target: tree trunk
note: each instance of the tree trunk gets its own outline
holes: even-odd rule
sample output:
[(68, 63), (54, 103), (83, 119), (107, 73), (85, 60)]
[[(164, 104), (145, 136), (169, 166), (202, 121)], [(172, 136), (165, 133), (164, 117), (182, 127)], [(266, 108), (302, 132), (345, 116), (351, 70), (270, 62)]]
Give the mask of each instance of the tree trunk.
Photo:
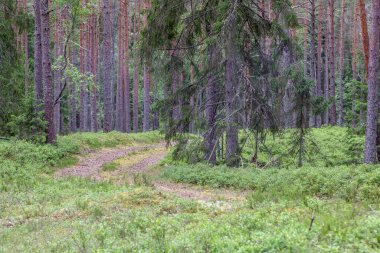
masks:
[[(216, 146), (217, 142), (216, 129), (217, 99), (217, 80), (212, 72), (208, 74), (206, 89), (206, 98), (205, 107), (206, 123), (207, 129), (204, 135), (205, 156), (205, 160), (211, 164), (215, 165), (216, 161)], [(209, 47), (208, 54), (208, 63), (210, 64), (209, 68), (211, 69), (216, 67), (216, 53), (217, 55), (216, 49), (217, 49), (215, 45)]]
[(124, 122), (125, 128), (124, 130), (128, 133), (131, 131), (131, 117), (130, 100), (131, 96), (130, 91), (130, 85), (129, 64), (129, 28), (128, 1), (126, 0), (124, 2), (123, 14), (124, 16), (124, 27), (125, 31), (124, 42), (124, 52), (123, 56), (124, 70), (124, 110), (125, 116), (124, 115), (125, 124)]
[(115, 129), (118, 131), (123, 131), (124, 115), (124, 110), (123, 103), (124, 105), (123, 96), (123, 87), (124, 79), (123, 81), (124, 76), (123, 71), (123, 55), (124, 51), (123, 42), (123, 26), (124, 28), (123, 19), (123, 9), (124, 5), (120, 2), (120, 9), (118, 17), (118, 67), (116, 95)]
[[(151, 63), (149, 59), (145, 64), (144, 67), (144, 104), (143, 125), (143, 131), (145, 132), (150, 130), (151, 110), (150, 85), (151, 87)], [(150, 7), (150, 0), (145, 0), (145, 6), (146, 12)], [(147, 14), (145, 14), (144, 19), (144, 26), (148, 25), (147, 24)]]
[(99, 42), (98, 37), (99, 28), (97, 24), (96, 23), (97, 17), (95, 13), (94, 14), (95, 10), (94, 9), (91, 15), (91, 47), (92, 63), (93, 85), (91, 93), (91, 129), (94, 133), (98, 131), (97, 106), (97, 72), (98, 64), (97, 66), (98, 58), (98, 46)]
[[(315, 4), (315, 0), (311, 0), (310, 3), (311, 3), (310, 18), (310, 76), (314, 83), (314, 84), (311, 96), (316, 96), (317, 94), (316, 81), (315, 71), (316, 73), (315, 66), (316, 66), (315, 61), (315, 32), (315, 12), (316, 8)], [(314, 127), (316, 124), (316, 115), (311, 110), (310, 117), (310, 127)]]
[(239, 154), (238, 135), (238, 129), (237, 120), (238, 122), (237, 111), (238, 100), (237, 93), (239, 80), (238, 65), (238, 49), (236, 43), (236, 38), (237, 36), (236, 31), (237, 19), (237, 15), (235, 6), (233, 12), (230, 14), (228, 28), (226, 28), (225, 52), (226, 56), (225, 77), (226, 78), (225, 83), (226, 109), (226, 157), (227, 163), (231, 166), (236, 166), (239, 162), (238, 158)]
[(151, 104), (150, 97), (150, 68), (148, 64), (148, 62), (145, 66), (144, 64), (144, 99), (143, 126), (143, 131), (146, 132), (150, 130), (150, 115), (151, 111), (150, 104)]
[(41, 17), (40, 0), (35, 0), (34, 3), (35, 16), (34, 45), (34, 94), (36, 109), (39, 111), (43, 110), (42, 109), (42, 105), (44, 94), (43, 84), (42, 79), (42, 57), (41, 26)]
[(366, 81), (369, 73), (369, 53), (370, 55), (369, 48), (369, 37), (368, 30), (367, 17), (364, 0), (359, 0), (358, 4), (359, 4), (360, 13), (361, 29), (362, 33), (363, 49), (364, 54), (365, 72), (365, 79)]
[(377, 151), (376, 140), (377, 136), (378, 102), (378, 89), (379, 59), (379, 51), (380, 29), (380, 0), (372, 0), (372, 11), (371, 16), (372, 20), (370, 46), (369, 64), (368, 81), (367, 116), (365, 146), (364, 158), (364, 162), (368, 164), (372, 164), (376, 163), (377, 159)]
[(110, 132), (112, 129), (112, 109), (111, 86), (111, 81), (110, 77), (111, 73), (111, 42), (112, 44), (111, 37), (111, 22), (109, 6), (109, 0), (103, 0), (103, 22), (104, 26), (103, 33), (103, 41), (104, 45), (103, 49), (104, 69), (104, 123), (103, 127), (105, 132)]
[[(323, 2), (319, 3), (318, 24), (317, 51), (317, 71), (316, 92), (316, 96), (320, 97), (321, 95), (322, 97), (322, 71), (323, 67), (322, 60), (322, 27), (323, 7), (322, 3)], [(317, 127), (321, 127), (322, 123), (322, 118), (319, 112), (316, 116), (316, 125)]]
[[(87, 123), (86, 114), (86, 85), (85, 81), (81, 80), (80, 85), (80, 109), (79, 113), (80, 117), (79, 116), (80, 124), (80, 131), (82, 132), (86, 131), (86, 121)], [(85, 24), (81, 23), (80, 28), (79, 41), (80, 39), (79, 58), (79, 70), (81, 74), (85, 74), (84, 63), (84, 57), (85, 51), (84, 49), (85, 45), (84, 40), (85, 34), (84, 30), (85, 28)]]
[[(54, 23), (54, 59), (55, 63), (54, 78), (54, 97), (55, 99), (59, 97), (61, 89), (61, 78), (60, 74), (59, 61), (61, 50), (60, 40), (61, 18), (61, 12), (58, 8), (55, 12), (56, 15)], [(55, 129), (57, 133), (57, 135), (60, 131), (60, 111), (61, 103), (58, 101), (54, 106), (54, 115)]]
[[(70, 121), (70, 126), (71, 132), (76, 132), (77, 130), (77, 115), (76, 96), (77, 96), (76, 91), (76, 84), (72, 79), (71, 82), (71, 102)], [(71, 63), (74, 67), (75, 66), (76, 60), (76, 56), (75, 45), (73, 44), (71, 52)]]
[[(328, 27), (326, 25), (325, 29), (325, 33), (324, 50), (324, 55), (325, 67), (324, 74), (325, 72), (324, 79), (324, 95), (325, 103), (328, 104), (329, 102), (329, 53), (328, 49), (329, 41), (328, 31)], [(329, 124), (329, 112), (330, 110), (328, 105), (326, 108), (326, 109), (324, 117), (324, 124), (327, 125)]]
[(54, 143), (56, 140), (56, 134), (54, 124), (54, 103), (53, 88), (52, 75), (50, 45), (50, 19), (49, 0), (40, 0), (41, 20), (41, 28), (42, 34), (41, 39), (42, 45), (41, 49), (42, 55), (42, 79), (44, 86), (44, 99), (45, 119), (47, 123), (46, 134), (46, 143)]
[[(356, 2), (354, 4), (353, 28), (352, 55), (352, 68), (353, 78), (355, 82), (356, 80), (357, 82), (357, 48), (356, 50), (357, 44), (357, 16), (358, 8)], [(352, 102), (352, 110), (351, 108), (352, 114), (352, 127), (355, 128), (356, 126), (356, 107), (355, 103), (356, 97), (356, 83), (354, 82), (353, 85), (352, 89), (353, 93)]]
[(328, 14), (329, 32), (329, 49), (328, 47), (329, 55), (329, 97), (331, 101), (331, 107), (329, 112), (330, 122), (331, 125), (336, 125), (337, 121), (336, 116), (336, 112), (335, 91), (335, 50), (334, 29), (334, 4), (335, 0), (328, 0), (328, 8), (329, 10)]
[(344, 0), (342, 0), (341, 5), (341, 9), (340, 36), (340, 41), (339, 52), (340, 56), (339, 67), (339, 97), (338, 116), (338, 125), (342, 127), (343, 125), (343, 84), (344, 64), (344, 20), (345, 4)]
[[(25, 60), (24, 64), (25, 78), (24, 77), (25, 83), (25, 96), (27, 97), (29, 93), (29, 50), (28, 35), (28, 31), (25, 31), (23, 35), (24, 37), (24, 50)], [(24, 7), (24, 13), (27, 13), (27, 0), (24, 0), (23, 5), (24, 3), (23, 9)]]
[[(133, 89), (133, 128), (135, 133), (137, 133), (139, 128), (139, 114), (138, 116), (139, 110), (139, 88), (140, 66), (140, 60), (138, 50), (136, 50), (135, 55), (134, 61), (134, 65), (133, 82), (134, 80)], [(137, 6), (135, 6), (134, 30), (134, 44), (136, 44), (137, 38), (140, 31), (140, 0), (137, 0)]]

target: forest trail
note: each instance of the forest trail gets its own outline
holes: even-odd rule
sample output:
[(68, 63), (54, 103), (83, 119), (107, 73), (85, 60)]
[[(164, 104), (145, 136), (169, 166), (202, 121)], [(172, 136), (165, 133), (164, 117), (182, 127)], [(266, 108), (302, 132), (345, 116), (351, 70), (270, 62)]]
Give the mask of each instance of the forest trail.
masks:
[[(88, 178), (95, 181), (110, 181), (118, 185), (129, 184), (141, 184), (153, 187), (158, 191), (166, 194), (173, 195), (181, 198), (190, 199), (203, 202), (227, 202), (244, 201), (246, 196), (247, 192), (222, 189), (206, 188), (192, 185), (177, 183), (173, 183), (161, 180), (158, 176), (159, 172), (159, 167), (157, 166), (167, 153), (165, 143), (158, 143), (160, 144), (141, 146), (106, 149), (92, 153), (86, 156), (81, 157), (77, 165), (58, 170), (54, 175), (56, 178), (69, 177), (79, 177)], [(114, 168), (106, 169), (107, 164), (113, 164)]]

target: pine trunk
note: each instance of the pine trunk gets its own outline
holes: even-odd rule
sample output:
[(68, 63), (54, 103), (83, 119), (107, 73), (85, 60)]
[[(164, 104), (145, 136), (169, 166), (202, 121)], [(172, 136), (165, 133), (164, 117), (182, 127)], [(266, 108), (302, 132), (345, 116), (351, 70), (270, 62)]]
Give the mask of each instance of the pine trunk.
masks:
[(46, 143), (54, 143), (56, 140), (56, 134), (54, 124), (54, 103), (52, 73), (51, 63), (50, 40), (50, 19), (49, 0), (40, 0), (41, 20), (41, 28), (42, 34), (41, 39), (42, 45), (41, 49), (42, 53), (42, 81), (44, 85), (44, 99), (45, 119), (47, 123), (46, 132)]
[(368, 80), (367, 117), (366, 130), (365, 147), (364, 158), (364, 162), (368, 164), (373, 164), (377, 162), (377, 140), (378, 98), (378, 89), (379, 59), (379, 51), (380, 29), (380, 0), (372, 0), (372, 11), (371, 16), (372, 20), (370, 45), (369, 65)]
[(328, 12), (329, 34), (329, 48), (328, 46), (329, 56), (329, 97), (331, 104), (330, 110), (329, 113), (330, 123), (331, 125), (335, 125), (337, 124), (336, 113), (335, 90), (335, 48), (334, 27), (334, 4), (335, 0), (328, 0), (328, 6), (329, 12)]
[(239, 153), (238, 136), (238, 128), (237, 124), (238, 119), (237, 114), (238, 97), (237, 96), (239, 75), (238, 70), (238, 61), (237, 57), (238, 53), (238, 49), (236, 43), (236, 35), (237, 14), (235, 9), (230, 17), (227, 34), (225, 44), (226, 42), (225, 54), (226, 52), (225, 83), (226, 109), (226, 157), (227, 163), (231, 166), (236, 166), (239, 162), (238, 157)]
[(40, 0), (34, 0), (35, 19), (34, 42), (34, 92), (35, 104), (38, 111), (42, 110), (42, 105), (44, 94), (43, 84), (42, 79), (42, 56), (41, 27), (41, 17)]
[[(323, 7), (322, 3), (319, 4), (318, 23), (317, 52), (317, 71), (316, 92), (316, 96), (321, 97), (322, 95), (322, 71), (323, 67), (322, 58), (322, 23), (323, 11)], [(317, 127), (321, 127), (322, 123), (322, 118), (320, 114), (316, 114), (316, 125)]]
[(341, 10), (340, 35), (340, 39), (339, 52), (340, 56), (339, 67), (339, 97), (338, 116), (338, 125), (342, 127), (343, 125), (343, 84), (344, 64), (344, 20), (345, 4), (344, 0), (342, 0), (341, 5)]
[[(216, 129), (217, 100), (217, 80), (212, 72), (208, 74), (206, 89), (206, 99), (205, 106), (206, 124), (207, 128), (204, 136), (205, 156), (205, 160), (211, 164), (215, 165), (216, 161), (216, 146), (217, 142)], [(210, 69), (214, 68), (216, 63), (217, 63), (216, 58), (216, 46), (211, 46), (208, 51), (208, 62), (211, 66), (210, 65)]]
[(367, 79), (369, 72), (369, 53), (370, 55), (369, 46), (369, 37), (368, 30), (367, 17), (364, 0), (359, 0), (358, 4), (359, 4), (360, 13), (360, 17), (362, 36), (363, 50), (364, 54), (365, 72), (366, 79)]
[[(353, 31), (352, 40), (353, 38), (352, 45), (352, 69), (353, 77), (354, 81), (357, 81), (357, 51), (356, 46), (357, 48), (357, 16), (358, 8), (356, 3), (354, 3), (354, 7), (353, 26)], [(352, 103), (352, 110), (351, 108), (352, 114), (352, 127), (355, 128), (356, 126), (356, 107), (355, 103), (356, 99), (356, 83), (353, 83), (352, 92), (353, 90)]]
[(128, 134), (131, 130), (131, 114), (130, 101), (131, 97), (130, 90), (130, 84), (129, 63), (129, 22), (128, 1), (126, 0), (124, 2), (123, 14), (124, 16), (124, 27), (125, 31), (124, 40), (124, 52), (123, 56), (124, 78), (124, 111), (125, 129), (124, 129)]
[(118, 68), (116, 92), (116, 104), (115, 127), (117, 131), (123, 131), (124, 114), (124, 110), (123, 103), (124, 105), (123, 96), (123, 82), (124, 84), (123, 77), (124, 77), (123, 70), (123, 55), (124, 51), (123, 42), (123, 9), (124, 5), (120, 2), (120, 11), (118, 17)]
[[(139, 129), (139, 114), (138, 116), (139, 110), (139, 90), (140, 68), (140, 60), (138, 50), (136, 50), (134, 59), (133, 88), (133, 128), (135, 133), (137, 133)], [(134, 45), (136, 45), (137, 40), (139, 32), (140, 32), (140, 0), (137, 0), (137, 7), (135, 2), (135, 6), (134, 29)]]
[(104, 26), (103, 33), (103, 41), (104, 45), (103, 49), (104, 71), (104, 125), (103, 123), (104, 132), (110, 132), (112, 129), (112, 111), (111, 82), (111, 77), (110, 79), (111, 71), (111, 45), (112, 41), (111, 34), (111, 21), (109, 5), (109, 0), (103, 0), (103, 22)]
[[(315, 71), (316, 73), (315, 66), (316, 66), (315, 61), (315, 54), (316, 56), (315, 49), (315, 8), (316, 10), (315, 4), (315, 0), (311, 0), (310, 2), (311, 6), (310, 15), (310, 76), (314, 83), (314, 86), (311, 94), (313, 97), (317, 95), (316, 80)], [(316, 116), (311, 110), (310, 117), (310, 122), (309, 120), (310, 127), (314, 127), (316, 124)]]

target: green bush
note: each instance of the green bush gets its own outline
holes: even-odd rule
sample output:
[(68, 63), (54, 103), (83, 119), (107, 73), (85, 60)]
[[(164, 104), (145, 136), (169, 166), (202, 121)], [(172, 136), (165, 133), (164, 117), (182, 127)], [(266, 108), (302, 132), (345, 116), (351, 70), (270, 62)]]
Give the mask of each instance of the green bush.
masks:
[(200, 164), (198, 165), (179, 165), (166, 167), (163, 172), (162, 176), (175, 182), (180, 182), (214, 187), (233, 188), (247, 190), (253, 190), (255, 195), (264, 193), (267, 197), (291, 199), (301, 198), (305, 196), (314, 196), (322, 198), (340, 198), (349, 201), (369, 201), (374, 202), (380, 199), (380, 166), (355, 166), (323, 167), (319, 168), (307, 167), (289, 170), (283, 169), (270, 169), (264, 170), (247, 168), (245, 169), (231, 169), (224, 166), (209, 167), (208, 165)]

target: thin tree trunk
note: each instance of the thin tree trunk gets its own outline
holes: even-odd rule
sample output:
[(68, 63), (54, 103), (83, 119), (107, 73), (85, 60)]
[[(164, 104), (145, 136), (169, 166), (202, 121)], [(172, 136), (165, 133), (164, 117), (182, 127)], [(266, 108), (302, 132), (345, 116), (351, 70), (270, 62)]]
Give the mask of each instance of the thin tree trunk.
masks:
[(41, 27), (41, 17), (40, 0), (34, 0), (35, 19), (34, 42), (34, 96), (35, 100), (36, 108), (38, 111), (42, 110), (42, 103), (44, 95), (44, 92), (42, 78), (42, 56)]
[[(150, 130), (151, 110), (150, 85), (151, 87), (151, 63), (149, 59), (144, 65), (144, 105), (143, 126), (143, 131), (145, 132)], [(145, 0), (145, 8), (147, 11), (150, 7), (150, 0)], [(147, 17), (145, 13), (144, 20), (144, 26), (148, 25), (147, 24)]]
[[(55, 63), (54, 78), (54, 97), (57, 98), (59, 97), (61, 89), (61, 80), (59, 64), (60, 53), (61, 49), (60, 40), (61, 18), (61, 12), (58, 8), (55, 12), (56, 15), (54, 25), (54, 59)], [(57, 133), (57, 135), (60, 131), (60, 110), (61, 104), (59, 101), (55, 104), (54, 109), (54, 115), (55, 129)]]
[[(195, 125), (194, 123), (195, 105), (195, 98), (194, 94), (192, 94), (189, 101), (190, 105), (191, 115), (192, 115), (191, 120), (189, 126), (189, 131), (190, 133), (194, 133), (194, 129)], [(191, 85), (194, 85), (194, 79), (195, 81), (194, 72), (194, 67), (195, 66), (191, 65), (190, 70), (190, 81)]]
[(124, 117), (124, 110), (123, 103), (124, 105), (123, 96), (123, 85), (124, 81), (123, 80), (124, 76), (123, 71), (123, 55), (124, 51), (123, 42), (123, 8), (124, 6), (120, 1), (119, 6), (120, 4), (120, 9), (118, 17), (118, 67), (116, 95), (116, 108), (115, 123), (115, 127), (117, 131), (122, 131), (123, 129)]
[(369, 48), (369, 37), (368, 30), (367, 17), (364, 0), (359, 0), (358, 5), (359, 3), (360, 15), (361, 26), (362, 36), (364, 57), (365, 69), (365, 79), (366, 81), (368, 76), (369, 70), (369, 53), (370, 55)]
[(125, 0), (124, 5), (123, 11), (124, 19), (124, 27), (125, 31), (124, 40), (124, 52), (123, 56), (124, 76), (124, 112), (125, 114), (124, 118), (125, 122), (124, 124), (125, 126), (125, 130), (128, 134), (131, 130), (131, 116), (130, 101), (131, 97), (130, 90), (130, 84), (129, 63), (129, 21), (128, 2), (130, 1)]
[[(357, 4), (358, 3), (354, 2), (353, 30), (352, 53), (352, 69), (353, 77), (354, 81), (358, 81), (357, 80), (357, 48), (356, 50), (357, 44), (357, 15), (358, 9)], [(355, 128), (356, 126), (356, 107), (355, 103), (356, 97), (356, 83), (354, 82), (353, 85), (352, 90), (353, 94), (352, 101), (352, 127)]]
[[(76, 132), (77, 130), (77, 115), (76, 96), (77, 96), (76, 91), (76, 84), (72, 79), (71, 82), (71, 102), (70, 121), (70, 126), (71, 132)], [(75, 45), (73, 44), (71, 52), (71, 63), (74, 67), (75, 66), (76, 60), (76, 56)]]
[[(24, 64), (25, 78), (25, 96), (27, 97), (29, 93), (29, 50), (28, 35), (28, 31), (25, 31), (23, 35), (24, 37), (24, 50), (25, 60)], [(24, 0), (24, 13), (27, 13), (27, 0)]]
[(148, 64), (148, 62), (145, 66), (144, 64), (144, 106), (143, 125), (143, 131), (146, 132), (150, 130), (150, 115), (151, 111), (150, 104), (150, 68)]
[(328, 47), (329, 55), (329, 95), (331, 102), (331, 107), (329, 112), (330, 122), (331, 125), (336, 125), (337, 121), (336, 116), (336, 112), (335, 91), (335, 50), (334, 29), (334, 4), (335, 0), (328, 0), (329, 2), (328, 6), (329, 12), (328, 12), (329, 34), (329, 49)]
[[(329, 53), (328, 49), (329, 41), (328, 31), (328, 27), (326, 25), (325, 29), (325, 33), (324, 50), (324, 55), (325, 67), (324, 74), (325, 72), (324, 79), (324, 93), (325, 103), (328, 104), (329, 104), (329, 59)], [(327, 125), (329, 124), (329, 113), (330, 109), (327, 105), (324, 117), (324, 124)]]
[(98, 131), (97, 107), (97, 72), (98, 64), (97, 66), (98, 58), (98, 26), (96, 23), (97, 18), (95, 13), (95, 9), (91, 15), (91, 47), (92, 63), (93, 85), (91, 95), (91, 129), (94, 133)]
[(340, 34), (340, 38), (339, 55), (340, 53), (339, 70), (339, 97), (338, 116), (338, 125), (342, 127), (343, 125), (343, 84), (344, 64), (344, 20), (345, 4), (344, 0), (342, 0), (341, 5), (341, 11)]
[[(209, 73), (208, 75), (206, 87), (206, 98), (205, 107), (206, 123), (207, 129), (204, 135), (205, 156), (205, 160), (211, 164), (215, 165), (216, 161), (216, 146), (215, 148), (217, 142), (216, 129), (217, 99), (217, 80), (214, 75), (214, 73)], [(209, 47), (208, 54), (208, 63), (210, 64), (209, 68), (215, 68), (217, 63), (216, 59), (217, 49), (215, 45)]]
[(225, 43), (226, 43), (225, 51), (226, 51), (225, 84), (226, 106), (226, 159), (230, 166), (236, 166), (238, 163), (239, 147), (238, 143), (237, 108), (236, 109), (238, 102), (237, 98), (238, 82), (239, 82), (238, 63), (237, 54), (238, 56), (238, 49), (236, 43), (236, 31), (237, 17), (236, 8), (234, 7), (233, 13), (230, 14), (227, 34)]
[(52, 75), (50, 45), (50, 19), (49, 0), (40, 0), (41, 20), (41, 28), (42, 34), (41, 39), (42, 45), (41, 49), (42, 53), (42, 79), (44, 86), (44, 99), (45, 119), (47, 123), (46, 134), (46, 143), (54, 143), (56, 140), (56, 134), (54, 126), (54, 103), (53, 88)]
[[(323, 7), (322, 2), (319, 3), (318, 24), (318, 30), (317, 45), (318, 43), (317, 50), (317, 73), (316, 92), (316, 96), (320, 97), (321, 95), (322, 97), (322, 71), (323, 67), (322, 58), (322, 27)], [(317, 127), (321, 127), (322, 123), (322, 119), (321, 114), (318, 113), (316, 117), (316, 125)]]
[[(315, 0), (311, 0), (310, 3), (311, 3), (310, 18), (310, 76), (314, 83), (314, 85), (311, 96), (316, 96), (317, 94), (315, 70), (315, 65), (316, 67), (315, 60), (315, 31), (315, 11), (316, 9), (315, 4)], [(310, 117), (310, 127), (314, 127), (316, 124), (316, 115), (311, 110)]]
[[(80, 85), (80, 113), (79, 111), (80, 118), (79, 116), (80, 122), (80, 131), (82, 132), (86, 131), (86, 99), (85, 101), (86, 94), (85, 96), (86, 90), (86, 85), (85, 81), (81, 80)], [(81, 74), (85, 74), (84, 63), (84, 53), (85, 55), (84, 49), (85, 45), (84, 41), (85, 33), (84, 35), (85, 24), (81, 23), (80, 28), (79, 41), (80, 39), (79, 58), (79, 70)]]
[[(137, 49), (135, 53), (134, 64), (134, 68), (133, 79), (134, 83), (133, 88), (133, 128), (135, 133), (137, 133), (139, 128), (139, 114), (138, 116), (139, 108), (139, 86), (140, 64), (140, 60), (138, 51)], [(134, 44), (136, 44), (138, 36), (140, 32), (140, 0), (137, 0), (137, 6), (135, 6), (134, 30)]]
[(104, 68), (104, 124), (103, 129), (104, 127), (104, 132), (110, 132), (112, 129), (112, 109), (111, 86), (111, 81), (110, 77), (111, 73), (111, 42), (112, 44), (111, 37), (111, 20), (109, 6), (109, 0), (103, 0), (103, 22), (104, 26), (103, 33), (103, 40), (104, 46), (103, 50)]
[(372, 20), (370, 45), (369, 66), (368, 79), (368, 83), (367, 116), (365, 145), (364, 158), (364, 162), (368, 164), (373, 164), (377, 162), (377, 148), (376, 144), (377, 140), (378, 99), (378, 95), (379, 53), (380, 29), (380, 0), (372, 0), (372, 11), (371, 16)]

